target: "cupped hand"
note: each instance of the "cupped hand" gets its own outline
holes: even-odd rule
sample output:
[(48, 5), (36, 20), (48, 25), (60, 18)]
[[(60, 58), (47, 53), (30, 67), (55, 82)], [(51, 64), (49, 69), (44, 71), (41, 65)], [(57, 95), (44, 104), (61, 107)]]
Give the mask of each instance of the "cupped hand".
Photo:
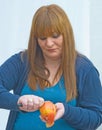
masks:
[(54, 121), (55, 119), (55, 121), (59, 119), (64, 115), (65, 109), (63, 103), (57, 103), (55, 104), (56, 108), (56, 113)]
[(21, 96), (18, 100), (17, 104), (18, 104), (20, 110), (24, 111), (31, 112), (38, 110), (40, 106), (41, 107), (43, 105), (44, 101), (45, 100), (41, 97), (33, 95), (25, 95)]

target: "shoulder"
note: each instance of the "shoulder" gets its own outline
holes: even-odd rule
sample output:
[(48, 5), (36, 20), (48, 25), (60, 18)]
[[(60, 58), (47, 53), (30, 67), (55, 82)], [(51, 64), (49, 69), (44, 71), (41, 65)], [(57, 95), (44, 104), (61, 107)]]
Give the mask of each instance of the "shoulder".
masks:
[(9, 58), (8, 60), (17, 60), (21, 62), (22, 62), (26, 59), (25, 54), (23, 51), (19, 51), (21, 52), (16, 53)]
[(16, 53), (7, 59), (6, 62), (9, 62), (17, 64), (25, 64), (27, 61), (27, 56), (25, 52), (21, 51), (17, 53)]
[(78, 72), (84, 73), (82, 72), (87, 73), (92, 69), (93, 69), (97, 71), (96, 67), (94, 65), (90, 59), (84, 55), (80, 54), (78, 54), (76, 60), (76, 73), (80, 73)]
[(16, 53), (8, 58), (0, 67), (0, 70), (9, 69), (11, 69), (13, 72), (13, 67), (15, 71), (16, 70), (21, 69), (24, 70), (22, 69), (26, 68), (27, 64), (27, 58), (26, 57), (28, 56), (23, 56), (26, 54), (22, 55), (23, 53), (24, 52), (19, 52), (17, 53)]
[(75, 65), (76, 73), (77, 83), (80, 84), (78, 83), (82, 83), (91, 77), (91, 78), (96, 79), (98, 77), (100, 77), (99, 71), (98, 70), (94, 65), (90, 59), (83, 55), (79, 54), (78, 53), (76, 60), (76, 67)]

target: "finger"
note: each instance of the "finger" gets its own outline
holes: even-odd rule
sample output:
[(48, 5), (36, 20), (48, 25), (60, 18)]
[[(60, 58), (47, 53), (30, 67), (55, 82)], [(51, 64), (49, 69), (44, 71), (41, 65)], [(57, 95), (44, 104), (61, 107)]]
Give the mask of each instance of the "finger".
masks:
[(62, 116), (62, 111), (61, 110), (57, 111), (57, 112), (55, 116), (54, 120), (57, 120), (61, 118)]
[(17, 104), (19, 107), (20, 108), (27, 108), (27, 99), (21, 99), (23, 100), (19, 100)]
[(41, 107), (44, 103), (44, 99), (43, 98), (39, 98), (39, 107)]
[(29, 110), (33, 109), (34, 103), (32, 98), (29, 98), (28, 100), (27, 107), (28, 111)]
[(26, 99), (28, 98), (22, 98), (24, 99), (19, 102), (21, 103), (18, 103), (20, 109), (25, 111), (29, 111), (33, 109), (33, 100), (30, 98)]
[(40, 97), (36, 97), (35, 99), (34, 97), (34, 103), (36, 106), (37, 104), (39, 108), (42, 104), (43, 106), (44, 100), (44, 99)]

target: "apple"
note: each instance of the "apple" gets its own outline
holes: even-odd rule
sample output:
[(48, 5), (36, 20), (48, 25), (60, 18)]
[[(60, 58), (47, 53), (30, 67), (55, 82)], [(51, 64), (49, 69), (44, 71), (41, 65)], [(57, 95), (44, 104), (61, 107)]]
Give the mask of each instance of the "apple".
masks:
[(46, 123), (46, 127), (50, 127), (54, 125), (54, 118), (56, 114), (56, 108), (55, 104), (54, 104), (50, 101), (45, 101), (43, 105), (41, 106), (39, 110), (40, 110), (40, 112), (42, 120), (44, 120)]

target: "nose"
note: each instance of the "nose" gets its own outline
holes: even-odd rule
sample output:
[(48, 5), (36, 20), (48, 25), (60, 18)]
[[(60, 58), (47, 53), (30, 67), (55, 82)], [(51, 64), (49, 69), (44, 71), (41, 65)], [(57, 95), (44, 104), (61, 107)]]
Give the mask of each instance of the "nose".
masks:
[(52, 38), (50, 37), (49, 36), (46, 40), (46, 46), (48, 47), (52, 47), (54, 44), (54, 42)]

